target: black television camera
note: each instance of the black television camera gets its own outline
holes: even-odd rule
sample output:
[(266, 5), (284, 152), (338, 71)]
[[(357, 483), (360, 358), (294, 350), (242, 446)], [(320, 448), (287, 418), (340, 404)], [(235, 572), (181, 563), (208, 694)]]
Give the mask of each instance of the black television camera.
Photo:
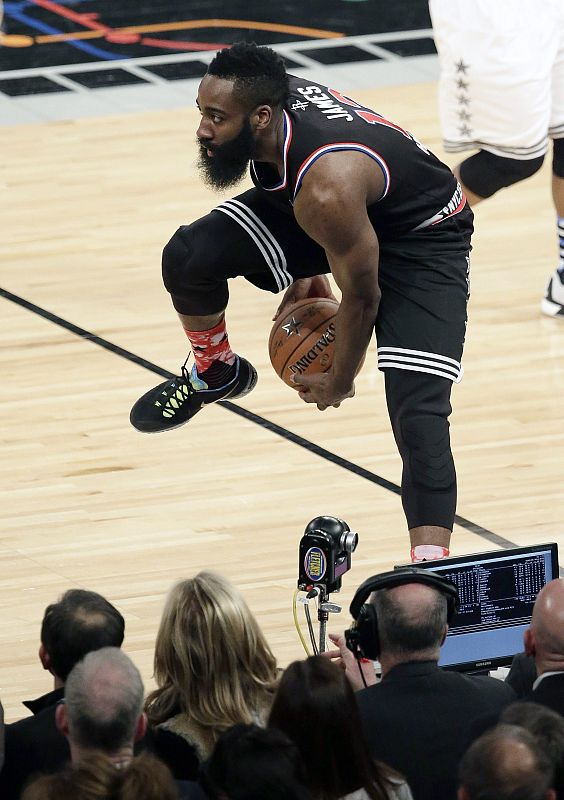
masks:
[(320, 516), (313, 519), (306, 527), (299, 546), (299, 566), (298, 589), (306, 592), (318, 586), (322, 597), (326, 597), (332, 592), (341, 590), (342, 575), (351, 568), (351, 556), (358, 544), (358, 534), (351, 531), (347, 523), (335, 517), (329, 516)]

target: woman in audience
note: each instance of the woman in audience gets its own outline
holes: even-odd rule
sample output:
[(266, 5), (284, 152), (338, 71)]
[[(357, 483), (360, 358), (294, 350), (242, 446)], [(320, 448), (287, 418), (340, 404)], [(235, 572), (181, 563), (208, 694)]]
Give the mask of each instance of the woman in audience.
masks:
[(336, 800), (342, 797), (351, 800), (412, 800), (411, 791), (403, 779), (391, 769), (371, 759), (363, 733), (354, 693), (344, 671), (334, 664), (320, 656), (313, 656), (304, 661), (293, 662), (283, 674), (270, 714), (268, 725), (281, 730), (294, 741), (301, 753), (308, 776), (308, 784), (317, 800)]
[(220, 735), (211, 757), (203, 769), (202, 783), (211, 800), (315, 800), (306, 786), (306, 774), (298, 749), (286, 735), (274, 728), (266, 729), (253, 725), (239, 724)]
[(157, 759), (148, 754), (141, 755), (120, 768), (111, 760), (98, 753), (93, 753), (79, 766), (68, 766), (60, 772), (43, 776), (28, 786), (22, 796), (22, 800), (177, 800), (178, 795), (176, 786), (167, 767)]
[(269, 712), (278, 679), (276, 661), (254, 617), (237, 589), (223, 577), (211, 572), (201, 572), (193, 578), (179, 582), (169, 594), (158, 631), (154, 659), (154, 676), (158, 687), (147, 698), (145, 708), (150, 723), (154, 728), (157, 744), (155, 751), (172, 768), (176, 778), (195, 778), (190, 770), (185, 770), (177, 747), (180, 741), (201, 761), (209, 756), (220, 733), (238, 723), (264, 723)]

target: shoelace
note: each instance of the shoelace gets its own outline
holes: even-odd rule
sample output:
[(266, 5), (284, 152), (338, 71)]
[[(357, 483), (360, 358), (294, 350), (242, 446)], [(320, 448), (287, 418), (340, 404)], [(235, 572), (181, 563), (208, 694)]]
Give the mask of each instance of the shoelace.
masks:
[[(168, 417), (172, 417), (179, 410), (186, 400), (190, 398), (196, 391), (191, 382), (190, 377), (190, 373), (186, 367), (190, 354), (189, 354), (181, 369), (181, 374), (182, 382), (176, 377), (172, 379), (167, 387), (161, 393), (166, 399), (163, 409), (163, 416)], [(156, 404), (161, 405), (160, 401), (156, 400)]]

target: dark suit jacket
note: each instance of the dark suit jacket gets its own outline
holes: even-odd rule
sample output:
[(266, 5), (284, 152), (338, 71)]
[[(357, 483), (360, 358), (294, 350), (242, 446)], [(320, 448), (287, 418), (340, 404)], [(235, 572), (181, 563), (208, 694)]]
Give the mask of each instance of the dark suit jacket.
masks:
[[(32, 701), (25, 701), (24, 704), (34, 715), (5, 726), (5, 763), (0, 775), (0, 800), (18, 800), (27, 784), (37, 775), (58, 772), (70, 759), (70, 750), (67, 739), (56, 727), (55, 714), (57, 704), (64, 696), (64, 688), (60, 688)], [(135, 744), (135, 754), (147, 749), (166, 763), (176, 778), (183, 780), (197, 780), (199, 763), (194, 749), (180, 737), (158, 729), (154, 731), (148, 729), (145, 739)], [(198, 787), (194, 787), (192, 793), (199, 791)]]
[(194, 781), (189, 781), (177, 780), (175, 781), (178, 793), (179, 800), (208, 800), (208, 796), (200, 784)]
[(523, 700), (537, 703), (548, 707), (564, 717), (564, 671), (554, 675), (549, 675), (541, 680), (538, 686), (523, 697)]
[(396, 666), (377, 684), (356, 693), (364, 730), (372, 754), (379, 760), (392, 766), (405, 777), (411, 788), (415, 800), (455, 800), (456, 796), (458, 765), (467, 745), (471, 728), (475, 720), (489, 713), (498, 713), (517, 698), (509, 685), (497, 679), (484, 676), (471, 676), (439, 668), (436, 662), (411, 662)]
[(505, 681), (511, 685), (519, 699), (523, 698), (532, 691), (532, 686), (537, 677), (536, 665), (533, 656), (528, 656), (524, 652), (515, 655), (512, 661), (510, 669)]
[(55, 721), (55, 710), (58, 702), (64, 695), (64, 688), (59, 688), (35, 700), (24, 703), (34, 715), (5, 726), (5, 764), (0, 776), (0, 797), (4, 800), (18, 800), (27, 782), (35, 773), (55, 772), (70, 760), (70, 751), (66, 738), (58, 731)]

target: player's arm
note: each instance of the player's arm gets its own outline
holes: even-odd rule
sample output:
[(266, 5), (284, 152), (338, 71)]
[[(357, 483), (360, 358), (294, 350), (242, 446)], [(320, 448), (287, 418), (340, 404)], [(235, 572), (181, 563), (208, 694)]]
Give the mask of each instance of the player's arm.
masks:
[(349, 151), (326, 154), (312, 166), (306, 175), (294, 207), (296, 219), (305, 232), (325, 249), (333, 276), (342, 293), (341, 303), (336, 318), (335, 352), (331, 370), (325, 374), (300, 377), (298, 383), (303, 386), (300, 396), (307, 402), (316, 402), (321, 409), (337, 404), (354, 394), (354, 379), (372, 335), (380, 298), (378, 279), (379, 246), (376, 234), (367, 214), (367, 205), (378, 201), (384, 189), (384, 177), (378, 165), (366, 155)]

